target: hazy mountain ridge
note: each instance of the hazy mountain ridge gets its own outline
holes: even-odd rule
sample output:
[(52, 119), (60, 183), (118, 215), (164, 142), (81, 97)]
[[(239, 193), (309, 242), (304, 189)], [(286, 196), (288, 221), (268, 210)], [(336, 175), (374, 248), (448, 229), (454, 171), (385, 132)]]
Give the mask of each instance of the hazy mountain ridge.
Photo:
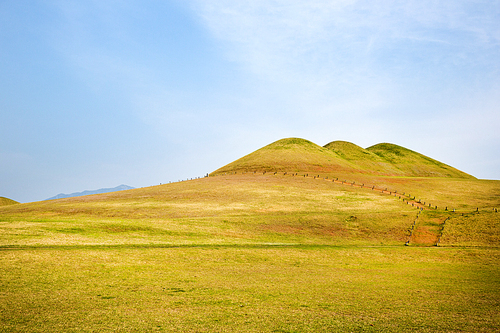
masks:
[(96, 194), (100, 194), (104, 193), (120, 191), (134, 189), (134, 187), (131, 187), (123, 184), (113, 188), (103, 188), (95, 190), (85, 190), (85, 191), (68, 194), (61, 193), (53, 197), (44, 200), (52, 200), (65, 198), (82, 196)]

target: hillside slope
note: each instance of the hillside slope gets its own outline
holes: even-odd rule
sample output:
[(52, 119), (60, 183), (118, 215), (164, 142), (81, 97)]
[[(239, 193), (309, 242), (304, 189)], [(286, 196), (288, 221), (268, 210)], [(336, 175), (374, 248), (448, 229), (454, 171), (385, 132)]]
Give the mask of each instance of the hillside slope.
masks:
[[(416, 182), (411, 182), (417, 178), (382, 177), (381, 183), (350, 184), (321, 177), (299, 175), (238, 173), (240, 174), (216, 176), (133, 190), (0, 207), (0, 247), (19, 246), (154, 244), (163, 245), (230, 244), (270, 244), (363, 245), (402, 245), (408, 240), (408, 231), (420, 208), (412, 203), (423, 201), (438, 205), (439, 209), (426, 209), (419, 220), (435, 223), (431, 225), (417, 223), (416, 229), (430, 235), (423, 244), (428, 245), (437, 240), (445, 217), (451, 217), (440, 245), (474, 244), (480, 246), (500, 245), (500, 215), (495, 209), (499, 208), (500, 181), (435, 178), (421, 178)], [(407, 195), (399, 198), (394, 193), (395, 189)], [(455, 220), (460, 222), (460, 228), (451, 229)], [(409, 203), (408, 188), (414, 201)], [(420, 240), (411, 238), (412, 244)], [(390, 191), (380, 191), (388, 186)], [(452, 207), (457, 208), (457, 212), (451, 212)], [(481, 209), (476, 213), (476, 204)], [(445, 212), (445, 204), (450, 208)], [(373, 184), (379, 189), (372, 189)]]
[(415, 177), (439, 177), (462, 178), (475, 178), (468, 174), (450, 166), (431, 158), (403, 147), (394, 144), (386, 143), (381, 143), (367, 148), (366, 150), (380, 157), (384, 160), (390, 163), (402, 173), (406, 176)]
[(310, 244), (375, 244), (400, 245), (404, 243), (405, 232), (417, 210), (389, 196), (367, 189), (362, 190), (310, 177), (298, 177), (268, 174), (224, 175), (119, 192), (30, 203), (0, 208), (0, 227), (0, 246), (47, 244), (53, 245), (132, 244), (248, 244), (277, 243)]
[[(442, 177), (394, 177), (367, 173), (367, 167), (385, 171), (395, 166), (381, 156), (348, 143), (333, 143), (328, 149), (303, 140), (290, 139), (272, 145), (232, 166), (238, 173), (225, 175), (225, 171), (210, 177), (132, 190), (15, 205), (0, 206), (0, 247), (2, 332), (78, 331), (211, 332), (416, 332), (495, 332), (500, 326), (498, 313), (500, 294), (500, 212), (500, 181)], [(285, 172), (249, 173), (257, 161), (261, 170), (274, 171), (279, 166)], [(439, 209), (424, 207), (420, 200), (439, 205)], [(343, 178), (330, 177), (344, 169)], [(442, 208), (452, 203), (458, 211)], [(331, 172), (310, 174), (311, 169)], [(298, 173), (286, 173), (294, 167)]]

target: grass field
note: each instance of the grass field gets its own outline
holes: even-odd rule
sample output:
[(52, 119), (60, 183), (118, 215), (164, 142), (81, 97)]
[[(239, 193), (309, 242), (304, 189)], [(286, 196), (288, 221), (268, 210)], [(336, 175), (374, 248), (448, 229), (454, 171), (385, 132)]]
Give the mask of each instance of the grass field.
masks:
[(137, 247), (102, 247), (28, 248), (0, 252), (2, 265), (0, 314), (3, 332), (93, 332), (100, 331), (153, 332), (413, 332), (495, 332), (499, 327), (500, 273), (498, 267), (500, 250), (494, 249), (380, 247), (250, 246), (238, 245), (233, 247), (211, 246), (162, 248), (153, 246)]
[[(0, 332), (389, 332), (500, 332), (500, 212), (500, 181), (479, 180), (472, 177), (402, 177), (341, 170), (292, 172), (274, 170), (263, 162), (268, 156), (261, 160), (262, 172), (216, 172), (211, 177), (119, 192), (23, 204), (8, 204), (0, 207)], [(365, 152), (347, 144), (353, 151), (351, 159)], [(310, 151), (318, 151), (318, 147), (308, 144)]]

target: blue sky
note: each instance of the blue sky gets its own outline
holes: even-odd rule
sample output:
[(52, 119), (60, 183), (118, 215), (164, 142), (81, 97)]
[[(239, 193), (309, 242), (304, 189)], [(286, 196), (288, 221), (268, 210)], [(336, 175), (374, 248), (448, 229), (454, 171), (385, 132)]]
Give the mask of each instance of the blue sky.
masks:
[(500, 179), (500, 1), (437, 1), (343, 0), (155, 1), (54, 1), (3, 1), (0, 5), (0, 195), (22, 202), (42, 200), (55, 195), (124, 184), (140, 187), (201, 176), (278, 139), (289, 137), (301, 137), (322, 145), (334, 140), (345, 140), (366, 147), (382, 142), (399, 144), (456, 167), (479, 178)]

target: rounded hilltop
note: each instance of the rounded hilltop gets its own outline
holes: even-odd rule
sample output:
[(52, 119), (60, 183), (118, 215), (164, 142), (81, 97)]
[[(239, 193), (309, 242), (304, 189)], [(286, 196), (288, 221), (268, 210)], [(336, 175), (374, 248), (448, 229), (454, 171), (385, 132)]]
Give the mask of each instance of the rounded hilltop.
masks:
[(440, 177), (463, 178), (474, 178), (474, 177), (443, 163), (398, 145), (386, 143), (377, 144), (365, 149), (355, 144), (345, 141), (333, 141), (322, 147), (308, 140), (300, 138), (286, 138), (274, 142), (214, 171), (210, 175), (238, 172), (291, 172), (348, 173), (357, 173), (392, 176), (419, 177)]
[(347, 160), (367, 160), (380, 161), (380, 158), (376, 155), (357, 145), (350, 142), (344, 141), (334, 141), (325, 145), (324, 148), (331, 150), (343, 158)]

